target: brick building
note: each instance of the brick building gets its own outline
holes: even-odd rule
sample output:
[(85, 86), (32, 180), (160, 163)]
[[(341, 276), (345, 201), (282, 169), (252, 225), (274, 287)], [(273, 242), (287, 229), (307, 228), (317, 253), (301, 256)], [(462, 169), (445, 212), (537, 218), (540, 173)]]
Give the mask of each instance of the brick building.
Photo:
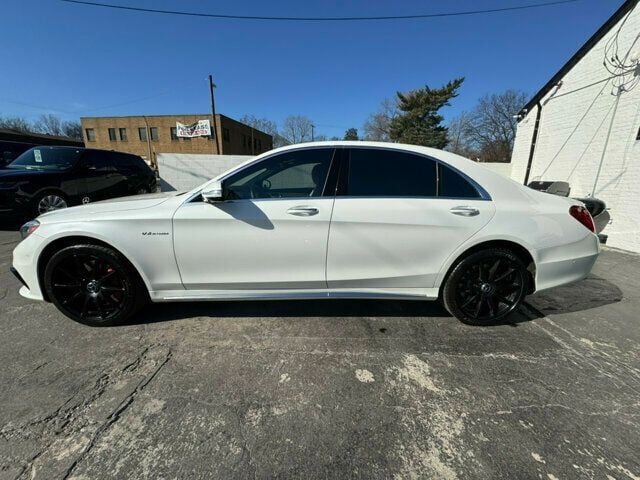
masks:
[(203, 137), (185, 138), (176, 136), (176, 122), (191, 124), (201, 120), (211, 120), (211, 114), (186, 114), (182, 115), (120, 116), (116, 117), (82, 117), (81, 121), (85, 143), (87, 147), (128, 152), (138, 155), (150, 162), (155, 163), (155, 155), (161, 153), (217, 154), (232, 155), (256, 155), (272, 149), (272, 136), (223, 115), (216, 115), (214, 134), (219, 137), (220, 151), (218, 149), (215, 137)]
[(640, 9), (638, 0), (627, 0), (526, 105), (519, 114), (519, 121), (512, 159), (511, 177), (524, 184), (536, 180), (569, 182), (572, 198), (592, 196), (604, 200), (610, 209), (611, 221), (603, 233), (608, 235), (608, 245), (640, 253), (640, 216), (637, 206), (640, 195), (640, 44), (638, 37), (640, 30)]

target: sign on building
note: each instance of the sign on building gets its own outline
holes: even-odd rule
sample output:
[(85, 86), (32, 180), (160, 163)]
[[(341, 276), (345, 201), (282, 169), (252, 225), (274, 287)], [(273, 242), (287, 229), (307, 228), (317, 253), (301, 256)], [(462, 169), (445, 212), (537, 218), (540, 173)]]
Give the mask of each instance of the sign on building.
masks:
[(211, 136), (211, 127), (210, 122), (207, 118), (206, 120), (200, 120), (192, 124), (186, 125), (176, 121), (176, 133), (177, 137), (188, 137)]

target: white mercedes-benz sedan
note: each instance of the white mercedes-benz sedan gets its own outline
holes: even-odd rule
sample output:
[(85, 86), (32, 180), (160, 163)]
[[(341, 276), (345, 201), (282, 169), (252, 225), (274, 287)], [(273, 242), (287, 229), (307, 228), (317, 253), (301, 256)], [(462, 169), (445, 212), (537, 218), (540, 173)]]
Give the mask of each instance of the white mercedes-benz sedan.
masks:
[(12, 270), (23, 284), (20, 293), (29, 299), (49, 301), (71, 319), (90, 325), (109, 325), (124, 321), (148, 302), (216, 300), (351, 298), (441, 300), (449, 313), (469, 324), (491, 324), (501, 321), (517, 308), (527, 294), (580, 280), (589, 273), (600, 251), (591, 216), (581, 202), (531, 190), (474, 162), (451, 153), (418, 146), (363, 142), (319, 142), (279, 148), (259, 156), (187, 193), (141, 195), (49, 212), (22, 226), (23, 241), (14, 249)]

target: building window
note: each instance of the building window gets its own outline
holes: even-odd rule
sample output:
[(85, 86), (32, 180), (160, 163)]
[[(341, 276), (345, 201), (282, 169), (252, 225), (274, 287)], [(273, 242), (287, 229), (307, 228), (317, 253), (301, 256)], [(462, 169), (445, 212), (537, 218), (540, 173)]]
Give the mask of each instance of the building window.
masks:
[(117, 140), (116, 135), (116, 129), (114, 128), (108, 128), (108, 133), (110, 142), (111, 141), (115, 141)]
[(146, 127), (139, 127), (138, 130), (139, 135), (139, 139), (142, 141), (147, 141), (147, 131)]
[(177, 141), (178, 139), (177, 132), (177, 128), (175, 127), (170, 127), (170, 136), (172, 141)]
[(156, 127), (151, 127), (150, 130), (150, 137), (152, 141), (158, 141), (159, 137), (158, 132), (158, 128)]
[(231, 141), (230, 140), (230, 133), (228, 128), (223, 128), (222, 130), (223, 136), (223, 140), (227, 142)]
[(85, 129), (85, 130), (87, 141), (91, 142), (95, 142), (96, 140), (95, 130), (92, 128)]
[(119, 128), (119, 136), (121, 141), (126, 141), (128, 140), (127, 133), (127, 129), (125, 128)]

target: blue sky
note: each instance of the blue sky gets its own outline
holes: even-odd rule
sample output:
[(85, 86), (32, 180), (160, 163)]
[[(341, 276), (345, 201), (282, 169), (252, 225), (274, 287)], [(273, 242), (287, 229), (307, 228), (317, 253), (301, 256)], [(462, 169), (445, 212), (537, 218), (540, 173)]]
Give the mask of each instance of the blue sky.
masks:
[[(207, 74), (215, 75), (217, 112), (237, 118), (247, 113), (281, 122), (288, 114), (307, 115), (317, 124), (317, 133), (341, 136), (347, 127), (359, 128), (385, 97), (424, 85), (437, 86), (457, 76), (467, 77), (458, 97), (444, 112), (446, 119), (471, 108), (481, 95), (514, 87), (533, 95), (621, 4), (624, 0), (586, 0), (559, 6), (477, 16), (381, 22), (310, 23), (264, 22), (181, 17), (122, 11), (64, 3), (57, 0), (3, 1), (0, 34), (0, 115), (21, 115), (33, 120), (42, 113), (56, 113), (66, 119), (95, 115), (197, 113), (209, 111)], [(397, 15), (491, 8), (536, 3), (541, 0), (479, 0), (383, 2), (379, 0), (309, 1), (292, 0), (217, 2), (210, 0), (110, 0), (106, 3), (227, 14), (309, 16)]]

